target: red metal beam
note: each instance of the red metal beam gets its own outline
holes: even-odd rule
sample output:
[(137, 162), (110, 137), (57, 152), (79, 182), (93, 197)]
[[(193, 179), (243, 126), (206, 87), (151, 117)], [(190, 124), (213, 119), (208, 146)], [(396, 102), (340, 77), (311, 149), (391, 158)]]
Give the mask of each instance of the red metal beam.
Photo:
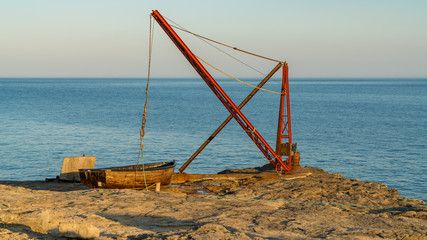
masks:
[(198, 73), (231, 114), (238, 123), (257, 146), (264, 155), (277, 170), (286, 171), (291, 171), (291, 167), (283, 162), (282, 160), (264, 139), (229, 97), (205, 68), (177, 34), (158, 11), (154, 10), (151, 14), (162, 28)]

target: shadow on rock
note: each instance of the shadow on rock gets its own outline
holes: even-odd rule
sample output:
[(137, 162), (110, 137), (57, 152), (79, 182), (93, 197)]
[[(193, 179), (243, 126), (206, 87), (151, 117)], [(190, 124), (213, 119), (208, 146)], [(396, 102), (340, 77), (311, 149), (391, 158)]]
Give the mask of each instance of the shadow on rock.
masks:
[(185, 229), (193, 229), (198, 227), (200, 225), (192, 221), (178, 220), (173, 218), (157, 216), (151, 216), (143, 215), (145, 216), (135, 215), (123, 215), (103, 213), (98, 213), (98, 215), (108, 219), (119, 223), (123, 225), (140, 228), (140, 229), (145, 230), (156, 232), (163, 232), (180, 230)]
[(9, 230), (11, 232), (7, 233), (2, 233), (2, 238), (15, 239), (56, 239), (60, 240), (61, 239), (67, 239), (59, 237), (55, 234), (48, 233), (46, 234), (33, 231), (30, 227), (24, 225), (18, 224), (12, 224), (0, 223), (0, 228)]
[(77, 191), (82, 190), (86, 190), (91, 189), (80, 183), (72, 182), (56, 181), (52, 182), (38, 181), (0, 181), (0, 184), (8, 186), (21, 187), (33, 190), (44, 190), (62, 192)]

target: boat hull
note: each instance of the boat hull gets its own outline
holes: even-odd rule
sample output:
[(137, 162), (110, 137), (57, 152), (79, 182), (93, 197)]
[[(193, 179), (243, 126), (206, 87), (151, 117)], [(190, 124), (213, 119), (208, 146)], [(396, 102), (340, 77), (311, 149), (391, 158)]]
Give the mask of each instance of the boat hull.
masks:
[(124, 189), (140, 189), (149, 187), (157, 183), (164, 185), (169, 185), (171, 181), (175, 166), (176, 166), (175, 162), (165, 162), (161, 163), (153, 163), (141, 165), (132, 165), (120, 167), (116, 167), (97, 169), (80, 169), (79, 171), (81, 182), (85, 185), (92, 188)]

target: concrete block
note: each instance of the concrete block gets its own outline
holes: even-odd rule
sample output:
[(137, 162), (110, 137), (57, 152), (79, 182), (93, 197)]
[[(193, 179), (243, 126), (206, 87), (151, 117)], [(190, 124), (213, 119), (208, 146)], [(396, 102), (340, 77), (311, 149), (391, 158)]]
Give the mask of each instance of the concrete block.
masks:
[(60, 175), (60, 180), (71, 181), (80, 181), (79, 170), (80, 169), (87, 169), (94, 168), (96, 157), (94, 156), (86, 156), (84, 155), (80, 157), (74, 157), (64, 158)]

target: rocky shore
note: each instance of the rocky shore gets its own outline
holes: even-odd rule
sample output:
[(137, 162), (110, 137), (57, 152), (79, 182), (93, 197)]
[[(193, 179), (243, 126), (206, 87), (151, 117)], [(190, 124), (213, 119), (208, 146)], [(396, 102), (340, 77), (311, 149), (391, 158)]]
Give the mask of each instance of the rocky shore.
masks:
[[(383, 184), (344, 178), (338, 173), (328, 173), (316, 168), (306, 167), (299, 171), (301, 177), (268, 179), (254, 176), (232, 179), (205, 179), (182, 183), (175, 183), (167, 187), (163, 187), (160, 192), (141, 190), (126, 190), (90, 189), (79, 183), (47, 182), (37, 181), (24, 182), (0, 181), (0, 239), (56, 239), (79, 238), (114, 239), (408, 239), (427, 239), (427, 206), (424, 201), (400, 196), (398, 190), (389, 188)], [(225, 173), (259, 172), (265, 169), (229, 170)]]

